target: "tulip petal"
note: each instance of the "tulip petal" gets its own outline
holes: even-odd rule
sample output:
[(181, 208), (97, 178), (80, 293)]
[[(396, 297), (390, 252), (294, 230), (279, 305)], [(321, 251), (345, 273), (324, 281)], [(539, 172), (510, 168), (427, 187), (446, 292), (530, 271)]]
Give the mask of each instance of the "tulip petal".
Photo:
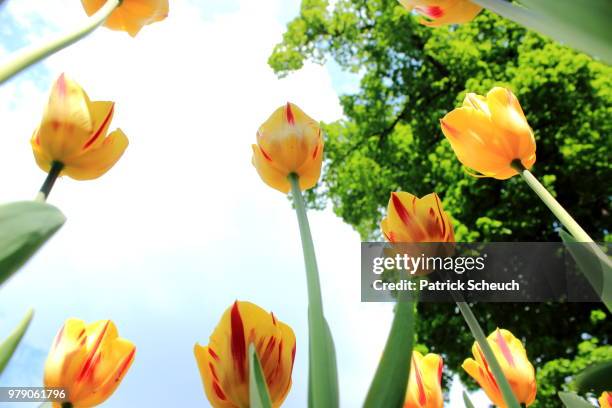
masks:
[(118, 129), (108, 135), (100, 146), (94, 149), (90, 149), (81, 155), (72, 159), (61, 172), (77, 180), (88, 180), (100, 177), (113, 167), (123, 154), (129, 143), (127, 138), (123, 132)]
[(271, 187), (284, 193), (288, 193), (291, 188), (288, 178), (288, 174), (283, 173), (270, 164), (270, 161), (264, 155), (261, 149), (256, 145), (252, 145), (253, 153), (252, 163), (263, 181)]
[(89, 109), (90, 104), (88, 96), (78, 84), (62, 74), (55, 83), (51, 91), (50, 97), (36, 136), (38, 144), (53, 160), (63, 161), (65, 157), (70, 157), (80, 151), (92, 133), (93, 127), (93, 121)]
[[(143, 26), (163, 20), (167, 17), (169, 10), (169, 0), (123, 0), (122, 4), (114, 11), (111, 14), (105, 22), (105, 26), (110, 29), (128, 32), (132, 37), (136, 36)], [(83, 7), (88, 15), (91, 16), (105, 4), (106, 0), (82, 0)]]

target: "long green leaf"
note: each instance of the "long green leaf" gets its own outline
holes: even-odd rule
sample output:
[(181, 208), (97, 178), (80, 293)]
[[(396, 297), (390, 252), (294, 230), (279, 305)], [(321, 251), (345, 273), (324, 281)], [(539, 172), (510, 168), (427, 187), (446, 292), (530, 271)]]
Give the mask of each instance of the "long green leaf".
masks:
[(384, 351), (364, 403), (364, 408), (398, 408), (403, 406), (405, 399), (409, 376), (414, 338), (414, 325), (416, 317), (416, 302), (407, 302), (400, 299), (396, 305), (396, 310), (389, 336), (386, 343)]
[(28, 201), (0, 205), (0, 284), (2, 284), (26, 262), (65, 222), (65, 217), (58, 209), (46, 203)]
[(520, 408), (519, 404), (506, 377), (505, 376), (485, 335), (470, 307), (466, 302), (458, 301), (456, 303), (466, 322), (472, 334), (478, 343), (492, 372), (499, 387), (506, 405), (513, 408)]
[(588, 367), (575, 377), (574, 383), (578, 392), (582, 393), (589, 392), (593, 392), (600, 395), (602, 392), (612, 390), (612, 361), (606, 361), (600, 363), (594, 364)]
[(463, 392), (463, 398), (466, 408), (474, 408), (474, 406), (470, 399), (468, 395), (464, 390)]
[(580, 269), (595, 290), (600, 296), (605, 306), (612, 312), (612, 264), (609, 258), (598, 248), (596, 243), (590, 242), (579, 242), (571, 235), (562, 229), (559, 234)]
[(566, 392), (559, 392), (558, 395), (561, 400), (565, 406), (565, 407), (570, 408), (593, 408), (595, 407), (574, 393)]
[(262, 367), (256, 351), (255, 346), (251, 343), (249, 346), (249, 386), (250, 408), (271, 408), (272, 406), (270, 397)]
[(612, 12), (612, 3), (608, 0), (588, 0), (588, 7), (578, 7), (575, 0), (519, 0), (525, 7), (517, 5), (505, 0), (472, 0), (473, 2), (486, 8), (527, 28), (548, 36), (567, 45), (601, 59), (609, 64), (612, 64), (612, 33), (609, 27), (609, 17)]
[(0, 375), (3, 371), (11, 358), (24, 335), (32, 319), (33, 315), (33, 311), (31, 308), (26, 314), (26, 315), (16, 328), (0, 345)]

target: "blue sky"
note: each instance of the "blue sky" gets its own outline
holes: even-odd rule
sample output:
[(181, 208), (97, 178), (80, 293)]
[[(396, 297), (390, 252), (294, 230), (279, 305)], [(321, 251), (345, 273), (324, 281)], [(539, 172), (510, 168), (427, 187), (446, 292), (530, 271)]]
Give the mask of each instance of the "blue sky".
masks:
[[(40, 117), (51, 82), (63, 71), (78, 81), (94, 100), (113, 100), (117, 102), (112, 128), (121, 127), (131, 142), (122, 160), (103, 178), (85, 183), (60, 178), (49, 200), (67, 214), (68, 222), (55, 238), (3, 288), (0, 300), (0, 330), (8, 333), (30, 306), (36, 309), (35, 319), (0, 385), (40, 386), (44, 360), (52, 338), (68, 316), (91, 321), (110, 318), (117, 324), (120, 334), (137, 344), (137, 357), (125, 380), (105, 406), (207, 406), (192, 351), (195, 342), (205, 343), (224, 310), (236, 299), (253, 301), (293, 327), (298, 339), (293, 388), (284, 406), (301, 407), (306, 405), (307, 346), (305, 277), (296, 219), (285, 196), (263, 185), (249, 161), (257, 127), (275, 108), (290, 100), (318, 120), (331, 121), (343, 115), (336, 94), (354, 89), (356, 79), (331, 64), (325, 67), (308, 64), (300, 71), (278, 81), (265, 62), (271, 50), (280, 39), (287, 21), (298, 13), (299, 0), (232, 1), (201, 1), (173, 0), (168, 20), (145, 28), (136, 39), (102, 28), (76, 45), (46, 60), (0, 88), (0, 171), (3, 175), (0, 202), (33, 198), (45, 175), (34, 164), (28, 140)], [(360, 407), (381, 353), (391, 321), (391, 304), (361, 304), (359, 288), (359, 236), (329, 210), (310, 214), (321, 274), (326, 311), (338, 350), (342, 407)], [(78, 0), (11, 0), (0, 11), (0, 56), (72, 25), (84, 17)], [(461, 388), (453, 389), (453, 401)]]

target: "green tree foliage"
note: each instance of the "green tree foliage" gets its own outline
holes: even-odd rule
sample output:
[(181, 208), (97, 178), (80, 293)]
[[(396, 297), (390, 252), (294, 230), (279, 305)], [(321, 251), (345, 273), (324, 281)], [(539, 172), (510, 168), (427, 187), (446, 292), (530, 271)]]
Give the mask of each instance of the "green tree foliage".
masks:
[[(300, 68), (306, 60), (322, 63), (330, 59), (361, 77), (359, 92), (340, 96), (346, 119), (325, 125), (327, 135), (323, 182), (308, 194), (311, 205), (319, 208), (331, 201), (335, 213), (359, 232), (363, 239), (380, 239), (379, 223), (392, 191), (403, 190), (422, 196), (435, 190), (441, 197), (447, 211), (453, 216), (457, 241), (558, 241), (556, 220), (518, 176), (506, 181), (472, 178), (465, 173), (440, 130), (439, 119), (460, 104), (467, 91), (483, 94), (496, 85), (510, 87), (519, 99), (537, 140), (537, 162), (532, 170), (596, 240), (609, 240), (612, 168), (609, 155), (612, 148), (612, 68), (485, 11), (469, 24), (433, 29), (418, 24), (418, 18), (399, 6), (396, 0), (338, 0), (331, 7), (326, 0), (303, 0), (299, 16), (290, 22), (282, 42), (277, 45), (268, 63), (281, 76)], [(608, 344), (612, 326), (610, 317), (595, 326), (589, 319), (593, 304), (482, 304), (475, 310), (485, 328), (491, 332), (499, 324), (525, 340), (530, 356), (538, 367), (558, 358), (574, 359), (577, 354), (577, 345), (586, 335), (598, 338), (601, 345)], [(434, 351), (444, 353), (448, 368), (458, 371), (473, 342), (459, 314), (449, 304), (420, 304), (419, 339)], [(560, 376), (546, 375), (547, 386), (559, 389), (562, 380)], [(539, 397), (543, 404), (553, 399), (548, 393)]]

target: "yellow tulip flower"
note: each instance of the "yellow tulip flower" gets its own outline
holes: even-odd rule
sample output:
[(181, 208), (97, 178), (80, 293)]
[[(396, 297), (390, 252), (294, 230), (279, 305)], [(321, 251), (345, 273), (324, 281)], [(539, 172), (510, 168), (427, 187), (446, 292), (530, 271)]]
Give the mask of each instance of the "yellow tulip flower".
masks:
[[(489, 335), (487, 339), (504, 374), (507, 379), (518, 402), (529, 406), (535, 401), (537, 388), (534, 368), (528, 359), (526, 351), (521, 342), (510, 331), (499, 328)], [(469, 358), (464, 361), (462, 367), (483, 389), (491, 401), (497, 406), (506, 408), (502, 394), (480, 347), (476, 341), (471, 349), (475, 359)]]
[(436, 193), (432, 193), (420, 198), (406, 192), (392, 192), (389, 202), (387, 216), (381, 221), (381, 230), (388, 241), (395, 243), (442, 242), (454, 242), (454, 230), (449, 216), (443, 209), (442, 204)]
[(277, 109), (266, 122), (262, 124), (257, 133), (257, 145), (252, 145), (253, 153), (252, 162), (263, 181), (271, 187), (285, 193), (289, 191), (291, 187), (288, 176), (295, 173), (299, 178), (299, 186), (302, 191), (314, 187), (319, 179), (321, 170), (324, 146), (321, 129), (318, 123), (307, 115), (298, 107), (290, 102)]
[(612, 392), (606, 391), (608, 392), (603, 392), (599, 399), (598, 399), (600, 407), (601, 408), (612, 408)]
[(223, 315), (218, 325), (210, 337), (208, 346), (195, 345), (194, 352), (199, 368), (204, 388), (209, 401), (214, 408), (240, 408), (249, 407), (249, 371), (248, 348), (251, 343), (255, 346), (268, 386), (273, 407), (280, 407), (292, 385), (291, 377), (296, 349), (296, 342), (293, 330), (287, 325), (278, 320), (272, 313), (268, 313), (257, 305), (249, 302), (236, 301)]
[[(123, 0), (119, 6), (114, 10), (106, 20), (104, 25), (109, 29), (128, 32), (132, 37), (136, 36), (143, 26), (151, 24), (165, 19), (169, 12), (169, 0)], [(107, 0), (81, 0), (84, 8), (88, 16), (92, 15), (100, 9), (105, 4)]]
[(412, 364), (404, 408), (439, 408), (443, 407), (443, 396), (441, 386), (443, 363), (441, 356), (431, 353), (424, 356), (417, 351), (413, 351)]
[(498, 179), (507, 179), (519, 173), (511, 164), (515, 161), (520, 161), (526, 169), (530, 169), (536, 160), (536, 145), (532, 130), (528, 124), (517, 98), (510, 90), (496, 86), (485, 97), (471, 93), (467, 94), (462, 107), (456, 109), (446, 115), (441, 121), (442, 131), (449, 141), (460, 162), (467, 167), (478, 171), (482, 177), (492, 177)]
[[(50, 388), (54, 387), (66, 389), (68, 400), (75, 408), (97, 406), (109, 398), (121, 382), (132, 363), (135, 355), (135, 346), (129, 341), (119, 337), (113, 321), (105, 320), (89, 324), (77, 319), (72, 318), (67, 320), (55, 339), (45, 364), (44, 373), (44, 386)], [(60, 407), (61, 403), (54, 403), (54, 407)]]
[(84, 90), (76, 83), (62, 74), (54, 84), (41, 122), (31, 139), (31, 143), (36, 162), (43, 171), (49, 172), (55, 164), (60, 164), (62, 174), (78, 180), (95, 179), (107, 172), (121, 157), (128, 145), (128, 139), (119, 128), (107, 135), (108, 129), (114, 113), (114, 102), (90, 101)]
[(432, 27), (437, 27), (443, 25), (465, 23), (473, 20), (483, 8), (467, 0), (399, 0), (402, 5), (409, 10), (414, 10), (421, 15), (429, 19), (421, 19), (419, 23)]

